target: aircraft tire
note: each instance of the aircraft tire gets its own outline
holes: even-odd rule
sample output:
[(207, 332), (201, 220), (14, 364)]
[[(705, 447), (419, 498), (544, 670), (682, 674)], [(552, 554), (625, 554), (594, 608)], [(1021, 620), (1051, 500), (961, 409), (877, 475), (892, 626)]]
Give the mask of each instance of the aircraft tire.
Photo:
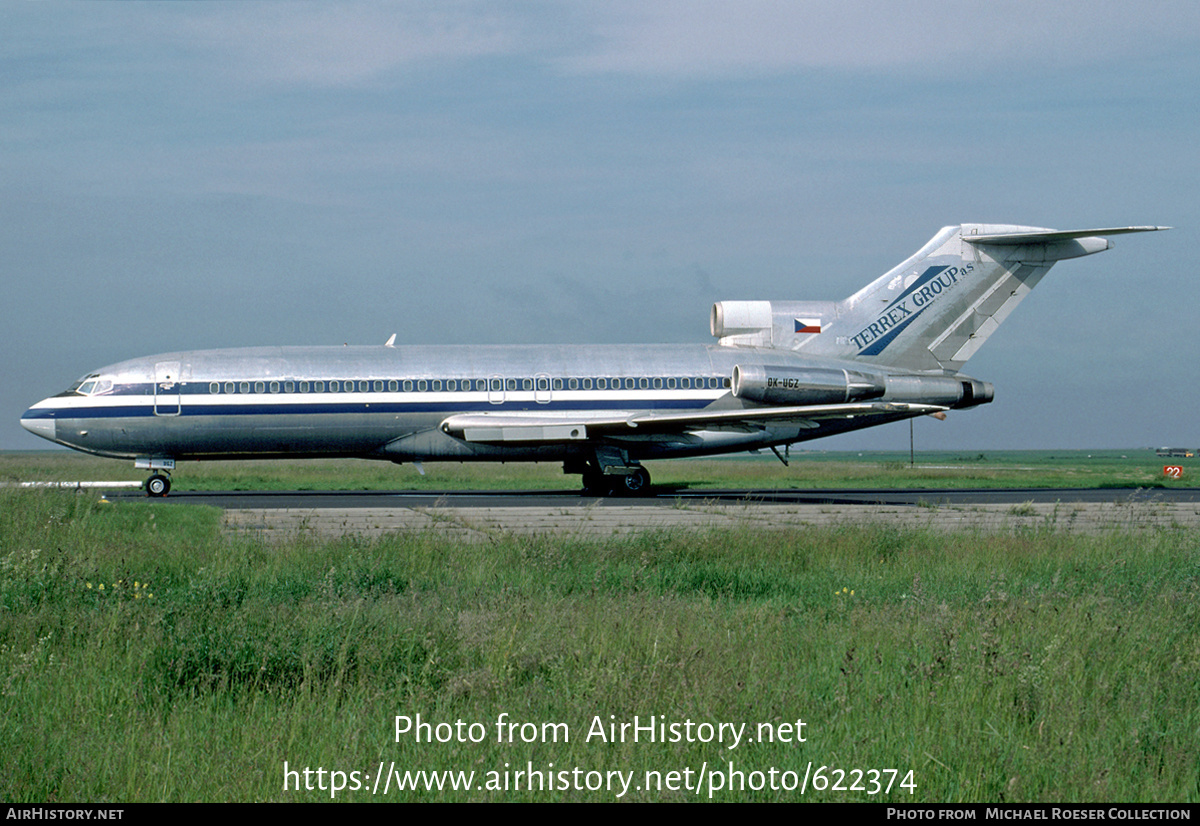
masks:
[(165, 497), (169, 491), (171, 486), (169, 478), (160, 474), (154, 474), (145, 482), (145, 489), (148, 496), (155, 497)]
[(634, 473), (620, 477), (616, 481), (616, 490), (623, 495), (637, 495), (645, 492), (650, 483), (650, 476), (647, 470), (642, 467), (638, 467)]
[(610, 496), (613, 492), (613, 478), (599, 473), (585, 473), (583, 476), (583, 486), (582, 495), (587, 496)]

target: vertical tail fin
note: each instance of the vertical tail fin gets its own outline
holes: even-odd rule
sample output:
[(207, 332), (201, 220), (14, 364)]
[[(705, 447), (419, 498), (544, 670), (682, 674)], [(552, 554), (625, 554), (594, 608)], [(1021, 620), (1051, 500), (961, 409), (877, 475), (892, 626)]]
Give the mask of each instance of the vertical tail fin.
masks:
[(909, 370), (957, 372), (1057, 261), (1109, 250), (1109, 241), (1100, 236), (1167, 229), (1153, 226), (1065, 231), (1006, 225), (963, 224), (944, 228), (913, 256), (842, 302), (772, 303), (772, 332), (782, 334), (793, 315), (799, 320), (806, 310), (824, 309), (828, 316), (806, 328), (820, 333), (805, 333), (798, 320), (791, 341), (773, 340), (771, 346), (783, 346), (808, 354), (854, 359)]

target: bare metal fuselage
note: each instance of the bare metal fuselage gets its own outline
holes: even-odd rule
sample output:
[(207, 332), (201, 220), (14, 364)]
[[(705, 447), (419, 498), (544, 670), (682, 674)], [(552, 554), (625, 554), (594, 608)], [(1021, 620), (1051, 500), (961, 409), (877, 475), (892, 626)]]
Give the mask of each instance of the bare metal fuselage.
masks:
[[(587, 441), (469, 441), (449, 435), (439, 427), (450, 416), (475, 413), (579, 418), (581, 423), (598, 413), (614, 417), (645, 411), (678, 412), (757, 407), (731, 395), (731, 376), (735, 365), (762, 362), (802, 365), (813, 363), (791, 354), (715, 345), (551, 346), (276, 347), (170, 353), (118, 363), (88, 375), (103, 392), (84, 395), (77, 390), (39, 402), (22, 421), (28, 428), (70, 447), (105, 456), (128, 458), (157, 456), (186, 459), (253, 457), (361, 457), (400, 461), (562, 461), (586, 455)], [(805, 440), (880, 422), (855, 419), (753, 426), (737, 422), (668, 436), (655, 429), (606, 436), (634, 460), (738, 451)]]

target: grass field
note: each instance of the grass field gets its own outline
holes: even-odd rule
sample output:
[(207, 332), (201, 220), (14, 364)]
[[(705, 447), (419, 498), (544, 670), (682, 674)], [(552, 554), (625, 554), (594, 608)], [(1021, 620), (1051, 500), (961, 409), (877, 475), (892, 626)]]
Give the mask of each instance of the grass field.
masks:
[[(88, 493), (0, 490), (0, 795), (7, 801), (508, 800), (800, 800), (808, 801), (1200, 801), (1200, 534), (1180, 530), (1082, 535), (1039, 529), (1003, 534), (954, 534), (861, 527), (770, 532), (653, 532), (609, 541), (510, 536), (468, 546), (429, 534), (264, 543), (222, 532), (217, 510), (100, 502)], [(474, 771), (467, 790), (397, 790), (405, 772)], [(595, 728), (632, 721), (665, 723), (668, 742), (605, 742)], [(838, 479), (854, 463), (826, 462)]]

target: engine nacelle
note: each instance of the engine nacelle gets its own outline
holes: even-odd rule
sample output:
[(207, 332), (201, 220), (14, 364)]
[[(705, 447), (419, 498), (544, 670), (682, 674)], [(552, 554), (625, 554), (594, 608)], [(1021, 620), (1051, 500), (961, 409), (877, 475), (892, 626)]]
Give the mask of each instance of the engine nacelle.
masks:
[(896, 374), (887, 376), (887, 397), (889, 401), (896, 401), (939, 405), (959, 409), (990, 403), (994, 397), (994, 389), (991, 383), (979, 381), (965, 376), (939, 376), (908, 374)]
[(972, 407), (992, 402), (994, 398), (994, 388), (993, 383), (962, 377), (963, 395), (959, 402), (955, 407), (960, 409)]
[(756, 334), (764, 335), (769, 343), (772, 324), (772, 309), (770, 301), (724, 301), (713, 304), (710, 316), (710, 330), (713, 336), (719, 339)]
[(836, 404), (875, 398), (883, 395), (886, 389), (882, 378), (855, 371), (831, 368), (809, 368), (771, 365), (739, 365), (733, 367), (732, 390), (734, 397), (775, 405), (807, 405)]
[(837, 314), (837, 302), (819, 301), (800, 302), (788, 301), (722, 301), (713, 305), (710, 317), (710, 330), (722, 346), (734, 346), (773, 347), (779, 349), (796, 349), (821, 331), (822, 327), (832, 322)]

